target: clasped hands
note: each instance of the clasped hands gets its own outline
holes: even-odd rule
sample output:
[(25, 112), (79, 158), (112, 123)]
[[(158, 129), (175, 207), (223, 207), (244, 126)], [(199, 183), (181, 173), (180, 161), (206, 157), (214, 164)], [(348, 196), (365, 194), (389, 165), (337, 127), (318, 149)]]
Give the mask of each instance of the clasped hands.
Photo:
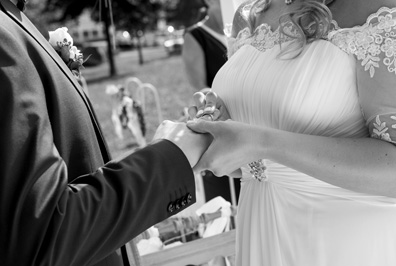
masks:
[(200, 172), (204, 170), (209, 170), (218, 176), (229, 175), (245, 163), (240, 160), (244, 156), (243, 151), (248, 151), (249, 147), (246, 144), (246, 138), (241, 135), (242, 123), (229, 120), (230, 116), (222, 100), (215, 93), (210, 91), (206, 94), (198, 92), (193, 95), (195, 105), (190, 107), (188, 111), (190, 120), (186, 123), (168, 121), (164, 121), (157, 130), (154, 139), (166, 139), (174, 143), (183, 151), (193, 168), (194, 172)]

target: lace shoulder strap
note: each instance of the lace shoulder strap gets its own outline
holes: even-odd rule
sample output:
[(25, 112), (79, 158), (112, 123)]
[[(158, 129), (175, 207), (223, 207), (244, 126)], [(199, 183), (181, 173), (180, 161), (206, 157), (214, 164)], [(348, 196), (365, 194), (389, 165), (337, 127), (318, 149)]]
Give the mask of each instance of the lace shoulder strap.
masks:
[(358, 67), (356, 72), (358, 96), (361, 109), (369, 130), (371, 137), (381, 139), (396, 144), (396, 55), (396, 7), (392, 8), (382, 7), (375, 13), (369, 16), (365, 24), (348, 29), (337, 29), (331, 41), (347, 52), (354, 55), (357, 61), (361, 66)]
[(374, 77), (376, 69), (379, 69), (381, 63), (385, 65), (389, 72), (394, 72), (396, 75), (396, 8), (381, 7), (376, 13), (369, 16), (365, 24), (351, 28), (342, 29), (337, 26), (335, 30), (329, 33), (329, 40), (344, 51), (350, 54), (354, 54), (364, 67), (364, 69), (370, 73), (370, 77)]

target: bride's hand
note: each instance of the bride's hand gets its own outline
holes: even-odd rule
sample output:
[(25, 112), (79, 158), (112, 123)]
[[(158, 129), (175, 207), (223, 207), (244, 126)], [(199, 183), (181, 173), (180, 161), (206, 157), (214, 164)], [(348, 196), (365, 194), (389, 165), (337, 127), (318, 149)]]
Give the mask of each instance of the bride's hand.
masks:
[(217, 121), (213, 122), (200, 119), (187, 121), (187, 126), (195, 132), (211, 134), (214, 139), (199, 161), (194, 168), (194, 172), (198, 172), (204, 170), (210, 170), (217, 176), (228, 175), (240, 167), (260, 158), (264, 158), (262, 153), (265, 148), (265, 144), (260, 142), (265, 138), (263, 128), (229, 120), (225, 121)]
[(189, 119), (202, 118), (209, 120), (216, 121), (218, 120), (223, 121), (231, 118), (226, 107), (224, 103), (220, 97), (215, 93), (210, 91), (205, 93), (203, 92), (198, 92), (193, 95), (193, 99), (195, 104), (194, 106), (189, 107), (188, 111), (189, 115)]
[(187, 158), (192, 168), (196, 164), (203, 153), (207, 148), (212, 140), (212, 137), (208, 134), (198, 134), (194, 132), (187, 128), (185, 123), (169, 121), (165, 119), (157, 129), (153, 139), (153, 141), (160, 139), (166, 139), (172, 142), (180, 148), (183, 152)]

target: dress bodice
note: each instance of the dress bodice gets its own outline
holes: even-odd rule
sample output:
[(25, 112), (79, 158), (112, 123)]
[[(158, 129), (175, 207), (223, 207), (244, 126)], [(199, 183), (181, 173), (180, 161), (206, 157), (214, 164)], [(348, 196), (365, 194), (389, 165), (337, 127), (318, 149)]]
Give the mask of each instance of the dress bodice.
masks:
[[(281, 36), (279, 28), (272, 30), (267, 24), (262, 24), (252, 32), (247, 28), (240, 31), (236, 37), (229, 40), (229, 60), (218, 73), (213, 83), (213, 88), (223, 99), (232, 119), (246, 123), (265, 126), (293, 132), (334, 137), (364, 137), (371, 136), (393, 142), (396, 138), (395, 104), (391, 105), (379, 106), (378, 102), (385, 103), (387, 98), (396, 99), (396, 90), (391, 94), (380, 92), (378, 88), (360, 88), (359, 71), (364, 72), (372, 80), (378, 69), (390, 73), (395, 72), (396, 42), (396, 9), (382, 8), (377, 12), (369, 17), (366, 24), (348, 29), (342, 29), (333, 21), (333, 26), (326, 39), (315, 41), (307, 45), (298, 57), (291, 59), (278, 58), (282, 48), (292, 42), (292, 38)], [(286, 25), (286, 30), (293, 34), (293, 25)], [(373, 95), (381, 100), (374, 100)], [(363, 70), (358, 69), (361, 64)]]
[[(325, 41), (318, 41), (308, 46), (300, 57), (291, 61), (276, 59), (279, 52), (278, 45), (264, 52), (255, 49), (252, 45), (244, 45), (228, 62), (220, 71), (214, 82), (213, 89), (223, 97), (232, 118), (239, 121), (300, 133), (334, 136), (347, 135), (355, 136), (364, 134), (366, 132), (357, 97), (354, 60), (352, 56), (346, 54), (330, 43)], [(352, 124), (355, 130), (350, 130)], [(344, 133), (342, 128), (348, 128)]]
[(228, 62), (218, 73), (213, 84), (213, 90), (223, 98), (232, 119), (246, 123), (271, 127), (288, 131), (309, 134), (339, 137), (358, 137), (367, 136), (368, 132), (361, 112), (356, 89), (356, 74), (354, 60), (352, 56), (345, 53), (327, 41), (318, 41), (309, 45), (299, 57), (291, 61), (276, 59), (280, 48), (276, 46), (263, 52), (250, 45), (244, 45), (230, 58)]
[[(317, 40), (305, 46), (300, 55), (292, 59), (279, 58), (281, 48), (293, 41), (282, 37), (277, 29), (273, 29), (264, 24), (252, 31), (248, 28), (241, 30), (235, 39), (230, 39), (228, 60), (215, 77), (212, 88), (223, 99), (232, 119), (246, 123), (306, 134), (333, 137), (351, 138), (372, 137), (395, 143), (396, 133), (396, 9), (383, 8), (367, 19), (367, 24), (342, 30), (334, 21), (327, 38)], [(332, 185), (288, 167), (263, 158), (266, 179), (254, 178), (251, 172), (257, 165), (242, 167), (243, 176), (238, 206), (237, 226), (236, 265), (265, 266), (269, 265), (340, 266), (348, 265), (371, 266), (376, 265), (395, 266), (396, 230), (396, 202), (394, 198), (384, 197), (355, 192)], [(287, 29), (293, 34), (293, 27)], [(345, 178), (339, 174), (338, 179)]]

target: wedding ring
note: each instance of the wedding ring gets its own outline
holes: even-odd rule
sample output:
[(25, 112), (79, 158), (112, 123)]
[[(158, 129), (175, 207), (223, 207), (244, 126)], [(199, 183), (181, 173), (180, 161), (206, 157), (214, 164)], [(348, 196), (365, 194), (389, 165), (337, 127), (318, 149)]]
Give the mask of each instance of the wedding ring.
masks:
[(207, 120), (209, 120), (208, 117), (209, 119), (210, 117), (210, 121), (214, 121), (214, 117), (213, 114), (205, 114), (200, 118)]

